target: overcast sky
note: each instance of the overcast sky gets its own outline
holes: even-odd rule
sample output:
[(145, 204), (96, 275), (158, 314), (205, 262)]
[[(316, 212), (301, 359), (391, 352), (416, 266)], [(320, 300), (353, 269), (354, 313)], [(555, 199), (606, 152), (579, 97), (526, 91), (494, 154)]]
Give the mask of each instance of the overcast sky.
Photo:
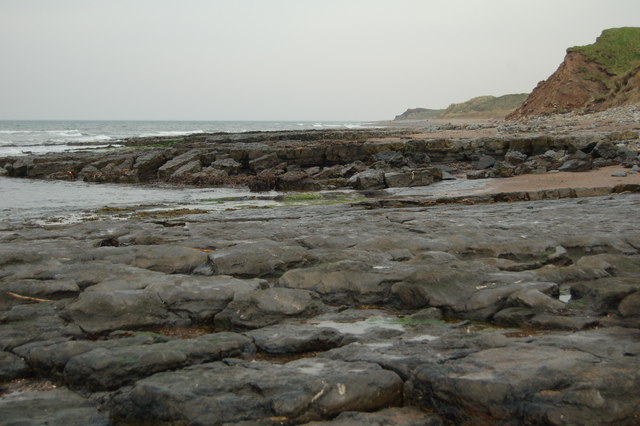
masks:
[(476, 96), (528, 92), (558, 67), (568, 46), (591, 44), (604, 28), (640, 25), (640, 0), (277, 0), (0, 0), (0, 119), (309, 120), (387, 120), (411, 107), (441, 108)]

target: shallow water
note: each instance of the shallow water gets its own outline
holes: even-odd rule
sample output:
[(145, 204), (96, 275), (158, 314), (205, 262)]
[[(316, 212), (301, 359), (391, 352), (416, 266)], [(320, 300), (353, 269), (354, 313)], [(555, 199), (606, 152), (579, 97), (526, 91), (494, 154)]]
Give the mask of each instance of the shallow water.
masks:
[[(220, 210), (232, 206), (233, 201), (217, 203), (215, 199), (252, 197), (255, 196), (246, 189), (214, 188), (169, 188), (139, 185), (103, 184), (80, 182), (52, 181), (9, 178), (0, 178), (0, 219), (23, 219), (72, 215), (87, 211), (110, 207), (124, 208), (128, 207), (151, 206), (156, 209), (163, 208), (201, 208), (209, 210)], [(269, 204), (268, 200), (249, 200), (236, 200), (235, 202), (245, 204)]]

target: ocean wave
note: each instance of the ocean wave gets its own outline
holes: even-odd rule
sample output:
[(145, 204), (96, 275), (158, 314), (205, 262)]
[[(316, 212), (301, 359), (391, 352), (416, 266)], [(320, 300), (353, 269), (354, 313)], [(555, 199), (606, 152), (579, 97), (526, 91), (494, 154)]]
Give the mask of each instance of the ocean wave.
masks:
[(16, 130), (10, 129), (8, 130), (0, 130), (0, 134), (41, 134), (45, 133), (50, 134), (61, 136), (67, 136), (72, 137), (83, 136), (83, 133), (76, 129), (69, 129), (59, 130), (61, 129), (53, 130)]
[(159, 131), (148, 133), (144, 133), (139, 135), (139, 137), (154, 137), (175, 136), (179, 136), (184, 135), (204, 133), (204, 130), (185, 130), (181, 131)]
[(76, 129), (69, 129), (65, 130), (46, 130), (42, 132), (58, 136), (69, 137), (78, 137), (86, 135)]
[(37, 131), (29, 130), (0, 130), (0, 134), (14, 134), (33, 133)]

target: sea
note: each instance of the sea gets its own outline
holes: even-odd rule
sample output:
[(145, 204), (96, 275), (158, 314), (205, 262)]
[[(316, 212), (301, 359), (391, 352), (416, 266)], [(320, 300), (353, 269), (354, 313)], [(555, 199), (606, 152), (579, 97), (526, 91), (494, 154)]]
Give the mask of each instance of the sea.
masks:
[[(168, 186), (122, 185), (79, 182), (36, 180), (0, 177), (0, 230), (3, 222), (31, 220), (57, 223), (61, 221), (72, 222), (90, 218), (95, 210), (107, 207), (124, 208), (143, 205), (156, 209), (187, 208), (223, 209), (270, 204), (269, 200), (255, 199), (248, 189), (210, 188), (179, 188)], [(0, 121), (0, 157), (114, 147), (125, 138), (151, 136), (176, 136), (201, 133), (268, 131), (317, 129), (353, 129), (378, 127), (375, 123), (335, 121)]]
[(317, 129), (353, 129), (377, 127), (376, 123), (336, 121), (75, 121), (71, 120), (67, 121), (7, 121), (0, 120), (0, 157), (53, 152), (59, 152), (93, 148), (98, 148), (116, 145), (125, 138), (153, 136), (177, 136), (200, 133), (268, 131)]

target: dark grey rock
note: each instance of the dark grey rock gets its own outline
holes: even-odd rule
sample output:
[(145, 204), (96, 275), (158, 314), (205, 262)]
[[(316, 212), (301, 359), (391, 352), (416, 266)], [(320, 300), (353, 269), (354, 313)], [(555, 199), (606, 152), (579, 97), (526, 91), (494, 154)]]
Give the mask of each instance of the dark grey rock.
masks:
[(557, 299), (549, 296), (536, 289), (527, 289), (518, 291), (510, 295), (507, 301), (507, 305), (518, 307), (527, 307), (539, 311), (555, 313), (562, 312), (565, 308), (565, 304)]
[(158, 177), (161, 179), (167, 179), (172, 176), (175, 172), (185, 165), (194, 161), (195, 160), (199, 160), (204, 150), (196, 148), (174, 157), (168, 161), (158, 168)]
[(146, 287), (146, 291), (155, 292), (171, 312), (178, 313), (184, 312), (195, 323), (205, 322), (213, 320), (214, 315), (223, 310), (233, 298), (236, 293), (257, 290), (267, 283), (258, 279), (242, 280), (222, 275), (210, 277), (201, 277), (181, 276), (177, 275), (169, 277), (163, 280), (155, 280)]
[(489, 168), (493, 167), (497, 160), (493, 157), (488, 155), (480, 155), (473, 163), (473, 165), (474, 169), (479, 170), (489, 169)]
[(20, 305), (14, 306), (9, 310), (0, 314), (0, 350), (7, 351), (31, 342), (34, 342), (67, 336), (76, 336), (81, 334), (81, 330), (76, 326), (66, 324), (58, 314), (58, 306), (52, 303), (37, 303), (39, 304)]
[(527, 159), (527, 155), (521, 152), (517, 151), (509, 151), (505, 156), (505, 161), (510, 164), (512, 165), (516, 165), (524, 163)]
[(0, 382), (11, 380), (27, 376), (30, 371), (29, 367), (22, 359), (11, 353), (0, 351)]
[(432, 184), (434, 181), (434, 177), (430, 170), (416, 170), (409, 172), (390, 172), (384, 174), (384, 179), (387, 187), (405, 187), (426, 186)]
[(164, 151), (153, 150), (142, 154), (137, 157), (133, 166), (139, 176), (144, 177), (151, 175), (156, 175), (159, 167), (166, 162), (166, 156)]
[(269, 289), (244, 292), (235, 294), (234, 298), (223, 311), (216, 315), (215, 323), (221, 325), (228, 329), (251, 329), (260, 328), (275, 324), (289, 318), (307, 318), (323, 312), (327, 309), (320, 301), (315, 299), (311, 292), (303, 290), (280, 288), (267, 288)]
[(382, 267), (375, 270), (370, 264), (360, 261), (345, 260), (313, 267), (289, 270), (279, 279), (278, 286), (296, 289), (312, 290), (320, 294), (324, 300), (335, 302), (353, 300), (359, 303), (369, 304), (378, 303), (387, 299), (392, 283), (406, 277), (411, 269), (405, 270), (398, 268)]
[(297, 245), (287, 245), (267, 240), (241, 244), (217, 250), (209, 255), (213, 272), (219, 274), (249, 277), (265, 276), (289, 269), (298, 265), (303, 265), (312, 260), (313, 256), (302, 247)]
[(4, 292), (9, 291), (24, 296), (49, 299), (55, 299), (76, 296), (80, 291), (80, 289), (74, 280), (47, 280), (25, 279), (23, 280), (11, 280), (4, 283), (0, 283), (0, 292)]
[(51, 425), (84, 426), (88, 425), (105, 426), (111, 425), (107, 413), (99, 411), (98, 404), (82, 397), (64, 388), (47, 391), (29, 391), (14, 393), (0, 398), (0, 405), (1, 421), (3, 425)]
[(624, 298), (621, 302), (618, 308), (619, 311), (622, 316), (627, 317), (640, 316), (640, 292), (635, 292)]
[(328, 328), (300, 325), (281, 324), (262, 328), (250, 331), (245, 334), (253, 338), (255, 344), (259, 350), (272, 354), (289, 354), (303, 352), (322, 351), (334, 348), (341, 345), (344, 335), (333, 328)]
[(271, 417), (285, 417), (295, 422), (301, 422), (331, 418), (344, 411), (370, 411), (401, 403), (402, 395), (402, 381), (396, 374), (369, 363), (348, 363), (337, 361), (317, 359), (304, 359), (281, 365), (259, 362), (250, 363), (238, 362), (204, 364), (175, 372), (161, 373), (139, 381), (132, 388), (116, 396), (111, 403), (112, 417), (118, 421), (133, 423), (144, 421), (157, 422), (183, 422), (189, 424), (218, 424), (251, 420), (255, 421)]
[(394, 425), (411, 426), (440, 426), (444, 424), (442, 418), (436, 414), (425, 412), (413, 407), (394, 407), (371, 413), (355, 412), (346, 412), (342, 413), (333, 420), (329, 421), (322, 421), (306, 423), (305, 426), (390, 426)]
[[(409, 403), (421, 405), (425, 407), (433, 406), (438, 412), (445, 413), (449, 420), (457, 423), (472, 422), (481, 417), (487, 422), (548, 422), (551, 418), (553, 423), (565, 421), (586, 423), (627, 419), (635, 409), (626, 404), (615, 407), (608, 402), (618, 398), (603, 389), (610, 386), (586, 377), (587, 373), (600, 375), (607, 371), (598, 357), (582, 351), (524, 344), (503, 348), (489, 349), (472, 354), (462, 359), (440, 364), (431, 364), (417, 369), (415, 374), (405, 388)], [(631, 382), (622, 386), (628, 388)], [(563, 390), (558, 392), (560, 386)]]
[(407, 165), (407, 160), (400, 152), (396, 151), (384, 151), (375, 154), (371, 157), (376, 161), (381, 161), (389, 164), (394, 167), (402, 167)]
[(372, 189), (378, 189), (385, 188), (384, 172), (380, 170), (368, 170), (361, 172), (354, 175), (347, 181), (348, 185), (354, 188), (359, 190)]
[(253, 170), (258, 172), (263, 170), (272, 168), (276, 166), (282, 162), (280, 158), (278, 157), (276, 153), (270, 153), (249, 161), (249, 167)]
[(61, 341), (57, 339), (39, 342), (37, 344), (25, 345), (17, 348), (13, 351), (22, 355), (27, 359), (29, 364), (38, 372), (48, 376), (61, 374), (70, 359), (76, 356), (99, 349), (109, 351), (124, 347), (139, 347), (168, 341), (169, 339), (163, 336), (150, 333), (136, 333), (130, 337), (115, 338), (107, 340), (65, 340)]
[(120, 329), (138, 329), (146, 327), (166, 325), (177, 322), (178, 318), (169, 311), (157, 294), (142, 290), (118, 290), (107, 292), (100, 291), (86, 292), (82, 293), (76, 301), (65, 308), (62, 314), (66, 319), (72, 321), (87, 333), (97, 334)]
[(582, 330), (594, 327), (599, 324), (599, 319), (594, 317), (574, 316), (562, 316), (543, 313), (536, 315), (528, 321), (530, 325), (537, 328), (569, 330)]
[(492, 170), (489, 170), (486, 169), (482, 170), (477, 170), (471, 171), (466, 174), (467, 179), (473, 180), (474, 179), (481, 179), (493, 177), (493, 174)]
[(144, 345), (133, 345), (110, 348), (99, 348), (74, 356), (67, 362), (63, 372), (65, 381), (75, 386), (88, 388), (92, 390), (112, 390), (134, 382), (141, 378), (146, 377), (161, 371), (171, 370), (191, 365), (220, 360), (229, 357), (236, 357), (246, 353), (255, 352), (250, 338), (234, 333), (217, 333), (194, 338)]
[(592, 169), (591, 160), (570, 159), (564, 162), (558, 169), (559, 171), (563, 172), (573, 172), (586, 171)]
[(494, 164), (492, 171), (495, 177), (512, 177), (515, 173), (515, 167), (507, 162), (499, 161)]
[(211, 163), (211, 167), (217, 169), (224, 171), (230, 175), (236, 174), (241, 169), (242, 165), (230, 157), (225, 159), (219, 159)]
[(194, 174), (200, 172), (202, 169), (202, 163), (198, 160), (194, 160), (185, 164), (180, 167), (171, 175), (171, 179), (176, 179), (186, 175)]

